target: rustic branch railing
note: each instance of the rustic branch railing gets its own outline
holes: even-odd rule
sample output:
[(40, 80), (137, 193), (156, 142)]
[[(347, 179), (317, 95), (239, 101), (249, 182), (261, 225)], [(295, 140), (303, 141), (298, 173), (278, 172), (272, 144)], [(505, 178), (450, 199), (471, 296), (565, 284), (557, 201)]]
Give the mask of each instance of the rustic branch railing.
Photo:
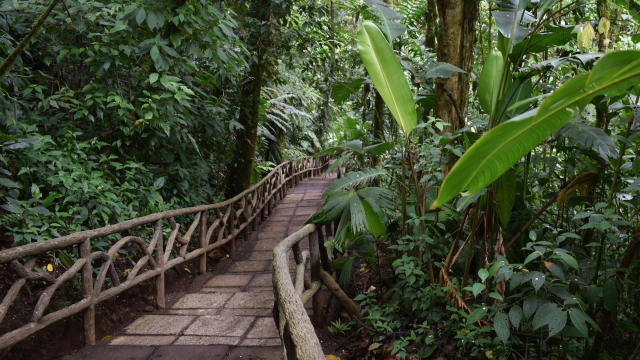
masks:
[[(325, 240), (336, 234), (332, 229), (332, 225), (337, 229), (337, 224), (324, 225), (310, 224), (305, 226), (281, 242), (274, 250), (273, 273), (272, 277), (275, 297), (274, 316), (287, 360), (303, 359), (316, 360), (321, 360), (325, 359), (320, 342), (303, 304), (312, 298), (313, 322), (318, 326), (323, 326), (324, 322), (321, 299), (319, 291), (323, 283), (339, 301), (350, 315), (363, 319), (358, 305), (346, 296), (329, 273), (331, 260), (327, 249), (324, 245)], [(295, 284), (292, 283), (289, 271), (289, 253), (292, 249), (296, 264), (295, 277)], [(300, 242), (306, 237), (309, 241), (309, 251), (301, 251)], [(305, 274), (306, 262), (310, 258), (310, 277)]]
[[(214, 249), (229, 243), (230, 259), (235, 260), (235, 238), (241, 234), (246, 241), (248, 226), (256, 230), (258, 218), (262, 221), (270, 214), (276, 201), (283, 198), (288, 188), (294, 186), (305, 178), (317, 175), (328, 167), (329, 157), (325, 155), (314, 158), (302, 158), (280, 164), (257, 184), (231, 199), (221, 203), (162, 212), (97, 229), (80, 232), (43, 242), (35, 243), (0, 251), (0, 264), (9, 263), (9, 267), (18, 277), (0, 304), (0, 323), (4, 318), (11, 305), (27, 281), (43, 281), (49, 285), (41, 295), (36, 305), (30, 323), (0, 336), (0, 350), (11, 346), (53, 323), (83, 311), (85, 344), (95, 344), (95, 305), (115, 296), (144, 281), (155, 278), (157, 293), (157, 304), (159, 309), (165, 308), (164, 283), (164, 272), (188, 260), (199, 258), (200, 272), (206, 273), (206, 254)], [(35, 264), (33, 257), (49, 251), (70, 248), (78, 244), (79, 259), (57, 278), (51, 273), (32, 271)], [(83, 299), (62, 309), (44, 314), (56, 290), (79, 271), (81, 275)], [(143, 254), (122, 282), (113, 264), (113, 260), (118, 250), (127, 250), (124, 246), (130, 243), (137, 244)], [(91, 241), (119, 233), (126, 233), (106, 252), (91, 252)], [(148, 245), (142, 238), (130, 235), (137, 228), (153, 223), (153, 235)], [(184, 235), (180, 234), (180, 225), (174, 218), (193, 214), (194, 219)], [(170, 231), (166, 244), (163, 232), (163, 220), (169, 225)], [(93, 262), (101, 262), (97, 277), (93, 276)], [(103, 289), (107, 275), (111, 278), (112, 287)], [(199, 240), (190, 241), (199, 226)], [(197, 248), (192, 248), (195, 241)]]

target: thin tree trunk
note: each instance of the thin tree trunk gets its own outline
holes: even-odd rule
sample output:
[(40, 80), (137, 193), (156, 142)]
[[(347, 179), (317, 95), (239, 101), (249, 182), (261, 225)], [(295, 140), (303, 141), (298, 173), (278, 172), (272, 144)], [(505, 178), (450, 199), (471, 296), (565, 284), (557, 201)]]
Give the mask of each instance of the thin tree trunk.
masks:
[(236, 135), (236, 147), (233, 159), (228, 170), (225, 195), (229, 199), (250, 187), (254, 164), (257, 145), (257, 134), (260, 115), (260, 104), (262, 83), (265, 66), (266, 54), (271, 48), (272, 38), (268, 24), (271, 11), (271, 0), (253, 0), (250, 6), (252, 16), (258, 23), (248, 37), (248, 44), (253, 54), (254, 60), (250, 67), (249, 76), (251, 80), (242, 85), (240, 92), (240, 115), (238, 121), (244, 128)]
[[(374, 137), (379, 143), (384, 142), (384, 117), (385, 103), (383, 99), (376, 89), (375, 91), (374, 111), (372, 131)], [(373, 160), (374, 166), (381, 166), (381, 157), (374, 156)]]
[(428, 0), (427, 4), (427, 8), (425, 12), (426, 23), (425, 34), (425, 39), (424, 43), (425, 47), (435, 50), (436, 46), (436, 40), (438, 36), (438, 14), (436, 0)]
[(12, 69), (23, 50), (27, 47), (31, 40), (38, 32), (43, 25), (46, 19), (50, 13), (60, 0), (53, 0), (43, 13), (42, 13), (34, 23), (31, 29), (15, 48), (0, 65), (0, 79), (2, 79), (9, 74), (10, 70)]
[[(607, 117), (608, 103), (600, 103), (596, 108), (596, 127), (604, 129), (607, 127)], [(599, 52), (603, 53), (607, 53), (610, 34), (610, 30), (603, 31), (599, 27), (598, 32), (598, 48)], [(609, 19), (609, 7), (608, 0), (598, 0), (597, 3), (598, 15), (599, 19), (606, 18), (604, 19)]]
[(436, 86), (436, 92), (438, 96), (438, 101), (435, 108), (435, 116), (453, 125), (445, 130), (452, 133), (464, 126), (469, 98), (469, 75), (474, 56), (473, 51), (476, 38), (476, 24), (479, 10), (477, 0), (437, 0), (440, 25), (437, 48), (437, 58), (439, 62), (445, 62), (463, 69), (467, 74), (456, 73), (445, 79), (439, 79)]

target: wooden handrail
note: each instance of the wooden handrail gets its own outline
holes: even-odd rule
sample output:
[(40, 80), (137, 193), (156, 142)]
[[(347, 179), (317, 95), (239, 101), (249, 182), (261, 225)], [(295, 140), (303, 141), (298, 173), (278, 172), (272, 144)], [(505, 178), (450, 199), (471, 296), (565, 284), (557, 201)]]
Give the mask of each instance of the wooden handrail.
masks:
[[(235, 239), (239, 234), (245, 239), (250, 224), (256, 231), (258, 218), (262, 219), (271, 214), (274, 203), (285, 196), (287, 188), (292, 187), (307, 177), (318, 175), (329, 166), (329, 155), (314, 157), (300, 158), (280, 164), (259, 182), (250, 188), (225, 202), (162, 212), (130, 220), (98, 229), (83, 231), (43, 242), (33, 243), (0, 251), (0, 264), (9, 262), (11, 270), (19, 276), (0, 303), (0, 323), (3, 320), (11, 305), (27, 281), (44, 281), (49, 284), (40, 297), (30, 323), (0, 336), (0, 350), (11, 346), (40, 330), (64, 318), (83, 312), (84, 320), (85, 344), (90, 345), (95, 343), (95, 305), (113, 297), (144, 281), (155, 278), (158, 309), (165, 307), (164, 284), (164, 272), (186, 261), (200, 257), (200, 273), (206, 273), (206, 253), (229, 243), (231, 260), (235, 259)], [(68, 248), (79, 245), (79, 259), (56, 279), (52, 274), (31, 271), (35, 263), (30, 257), (54, 250)], [(83, 299), (62, 309), (44, 315), (49, 303), (58, 287), (77, 273), (81, 274)], [(112, 262), (117, 251), (127, 250), (125, 244), (136, 243), (143, 253), (125, 279), (120, 279)], [(91, 252), (91, 241), (125, 231), (129, 233), (112, 245), (108, 252)], [(194, 215), (194, 220), (184, 235), (180, 234), (181, 225), (175, 221), (176, 216)], [(153, 223), (153, 235), (148, 243), (140, 237), (132, 235), (141, 227)], [(165, 244), (163, 233), (163, 221), (168, 224), (171, 232)], [(94, 280), (92, 261), (103, 261)], [(111, 278), (113, 286), (103, 290), (107, 275)], [(197, 230), (200, 236), (192, 242), (191, 238)], [(195, 244), (197, 248), (187, 249)]]

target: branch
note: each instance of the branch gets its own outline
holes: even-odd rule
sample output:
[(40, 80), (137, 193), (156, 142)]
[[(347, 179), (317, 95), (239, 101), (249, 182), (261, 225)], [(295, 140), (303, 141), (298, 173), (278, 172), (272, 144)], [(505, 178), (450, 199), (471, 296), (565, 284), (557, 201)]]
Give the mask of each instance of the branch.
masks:
[(37, 33), (44, 23), (46, 19), (50, 13), (59, 1), (60, 0), (52, 0), (52, 1), (43, 14), (41, 14), (32, 27), (27, 35), (22, 39), (18, 45), (5, 60), (0, 66), (0, 79), (1, 79), (8, 75), (9, 72), (13, 67), (17, 59), (21, 53), (28, 44), (33, 36)]

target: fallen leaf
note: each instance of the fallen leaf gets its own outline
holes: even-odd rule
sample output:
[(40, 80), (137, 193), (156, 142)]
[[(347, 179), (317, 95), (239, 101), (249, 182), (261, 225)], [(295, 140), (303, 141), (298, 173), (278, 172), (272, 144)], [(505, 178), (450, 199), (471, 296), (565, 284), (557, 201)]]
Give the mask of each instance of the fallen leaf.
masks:
[(113, 337), (109, 335), (104, 337), (103, 336), (102, 341), (106, 341), (112, 338)]
[(328, 360), (341, 360), (341, 358), (337, 356), (333, 355), (325, 355), (325, 359)]
[(371, 344), (368, 348), (369, 351), (375, 350), (379, 348), (379, 347), (383, 345), (380, 343), (375, 343)]
[(223, 257), (222, 253), (218, 250), (214, 250), (208, 254), (208, 257), (215, 260), (219, 260), (219, 259), (223, 258)]
[(155, 310), (156, 309), (152, 306), (148, 305), (144, 308), (144, 312), (154, 312)]
[(185, 267), (184, 270), (188, 272), (190, 275), (192, 273), (191, 270)]
[(54, 269), (54, 268), (52, 264), (48, 264), (46, 268), (48, 272), (52, 272)]

